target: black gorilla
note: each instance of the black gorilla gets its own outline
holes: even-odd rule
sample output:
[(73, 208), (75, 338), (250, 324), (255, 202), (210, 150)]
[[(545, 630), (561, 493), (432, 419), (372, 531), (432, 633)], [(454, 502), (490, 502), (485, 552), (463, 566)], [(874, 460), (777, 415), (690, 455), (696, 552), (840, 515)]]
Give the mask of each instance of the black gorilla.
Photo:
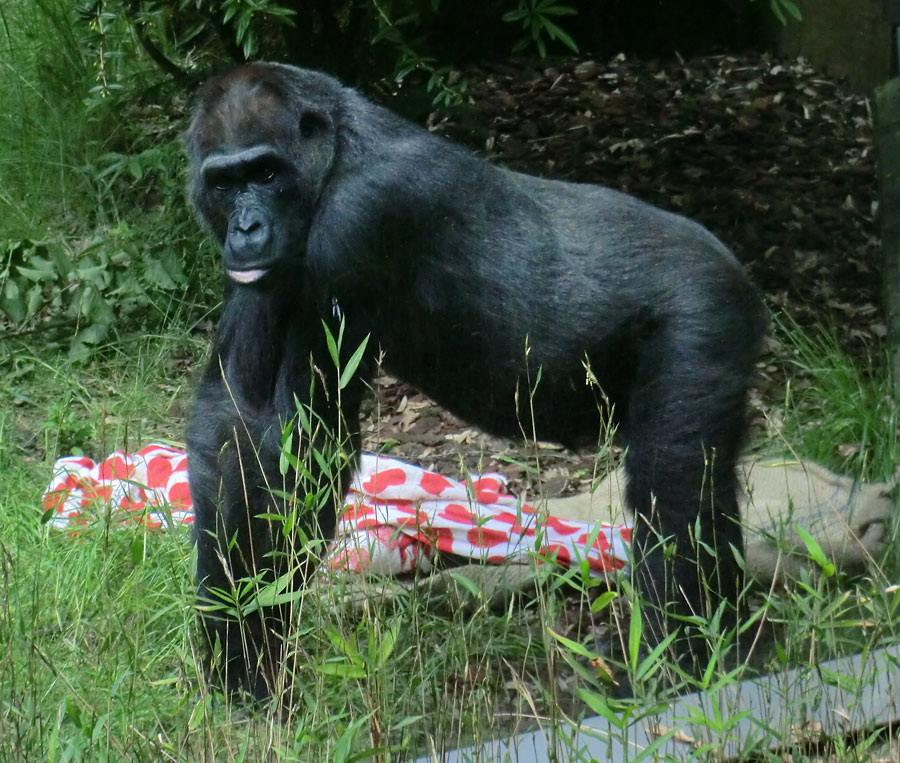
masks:
[[(358, 410), (375, 353), (383, 352), (384, 366), (465, 419), (497, 435), (531, 435), (573, 446), (596, 443), (605, 417), (612, 414), (627, 445), (628, 501), (636, 513), (637, 578), (641, 591), (659, 609), (645, 616), (656, 640), (693, 613), (708, 613), (724, 600), (731, 618), (743, 579), (735, 554), (742, 551), (734, 468), (741, 440), (746, 390), (765, 324), (760, 300), (730, 250), (699, 225), (607, 188), (541, 179), (499, 168), (381, 108), (323, 73), (257, 62), (239, 68), (205, 86), (187, 135), (191, 198), (198, 215), (221, 245), (227, 281), (225, 303), (212, 358), (201, 382), (188, 436), (190, 485), (195, 504), (200, 597), (207, 603), (214, 589), (229, 591), (241, 578), (289, 574), (285, 553), (295, 541), (262, 515), (285, 512), (281, 429), (302, 403), (331, 432), (346, 431), (351, 449), (358, 446)], [(203, 622), (211, 639), (222, 644), (227, 687), (266, 696), (280, 656), (278, 616), (265, 623), (258, 612), (238, 619), (208, 609)], [(358, 375), (339, 395), (337, 373), (324, 338), (323, 321), (335, 336), (345, 321), (344, 356), (370, 337)], [(335, 527), (334, 499), (321, 503), (317, 523), (326, 538)], [(342, 496), (352, 464), (346, 463), (334, 491)], [(303, 583), (304, 569), (294, 570), (293, 586)], [(683, 639), (682, 652), (698, 645)]]

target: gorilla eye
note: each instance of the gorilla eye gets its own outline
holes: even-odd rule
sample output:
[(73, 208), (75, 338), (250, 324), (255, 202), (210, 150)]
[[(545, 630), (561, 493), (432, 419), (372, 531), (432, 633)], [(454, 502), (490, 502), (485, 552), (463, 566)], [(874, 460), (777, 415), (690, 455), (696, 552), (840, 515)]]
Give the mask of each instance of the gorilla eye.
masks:
[(232, 184), (228, 177), (223, 174), (224, 173), (207, 173), (206, 181), (209, 187), (217, 193), (222, 194), (228, 193), (232, 189)]
[(311, 111), (307, 111), (301, 114), (299, 124), (301, 137), (306, 138), (311, 138), (326, 130), (328, 126), (328, 120), (320, 113)]
[(277, 170), (272, 166), (267, 165), (262, 168), (259, 173), (259, 180), (264, 183), (269, 183), (273, 182), (276, 178), (277, 174)]

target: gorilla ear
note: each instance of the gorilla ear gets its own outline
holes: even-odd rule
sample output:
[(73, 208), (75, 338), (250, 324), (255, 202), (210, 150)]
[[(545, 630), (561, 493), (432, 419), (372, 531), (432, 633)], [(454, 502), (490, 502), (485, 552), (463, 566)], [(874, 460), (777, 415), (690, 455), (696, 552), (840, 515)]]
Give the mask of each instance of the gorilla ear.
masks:
[(316, 137), (328, 131), (331, 126), (331, 120), (324, 112), (306, 110), (301, 113), (299, 121), (299, 125), (301, 136), (307, 139)]

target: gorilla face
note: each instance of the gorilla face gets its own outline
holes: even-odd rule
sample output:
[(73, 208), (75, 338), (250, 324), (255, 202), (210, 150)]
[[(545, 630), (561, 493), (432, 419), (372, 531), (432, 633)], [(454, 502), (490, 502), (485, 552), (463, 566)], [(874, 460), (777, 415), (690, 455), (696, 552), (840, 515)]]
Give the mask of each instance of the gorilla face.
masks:
[(256, 65), (239, 69), (209, 87), (187, 133), (187, 143), (191, 161), (190, 195), (199, 215), (221, 245), (225, 271), (235, 284), (265, 283), (265, 277), (304, 256), (311, 217), (334, 159), (336, 137), (333, 120), (327, 110), (308, 104), (304, 98), (292, 94), (279, 67)]

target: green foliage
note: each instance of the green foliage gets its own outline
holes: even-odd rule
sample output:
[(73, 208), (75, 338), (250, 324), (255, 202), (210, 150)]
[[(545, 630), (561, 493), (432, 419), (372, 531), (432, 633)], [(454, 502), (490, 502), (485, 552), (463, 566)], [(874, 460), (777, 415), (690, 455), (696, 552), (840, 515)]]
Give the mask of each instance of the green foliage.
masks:
[[(0, 497), (5, 517), (0, 530), (0, 698), (0, 760), (404, 760), (533, 729), (537, 716), (548, 737), (556, 739), (559, 760), (590, 760), (576, 749), (570, 720), (597, 713), (610, 722), (614, 738), (626, 743), (636, 725), (666, 706), (667, 682), (685, 680), (667, 656), (642, 644), (647, 621), (625, 580), (614, 595), (603, 580), (543, 562), (537, 569), (543, 583), (535, 595), (522, 595), (506, 606), (458, 607), (456, 597), (431, 591), (424, 579), (409, 588), (321, 572), (301, 596), (288, 592), (285, 578), (254, 589), (231, 608), (284, 604), (295, 609), (287, 644), (293, 705), (245, 706), (216, 693), (196, 663), (201, 645), (195, 623), (191, 544), (187, 532), (149, 533), (140, 528), (113, 531), (101, 522), (74, 539), (42, 525), (38, 497), (48, 478), (47, 465), (23, 459), (19, 440), (44, 432), (63, 449), (79, 446), (94, 456), (181, 430), (170, 414), (173, 389), (189, 395), (188, 366), (194, 367), (207, 342), (195, 337), (188, 362), (179, 367), (172, 361), (184, 353), (183, 330), (126, 344), (86, 365), (43, 355), (30, 359), (41, 371), (4, 385), (0, 407)], [(820, 665), (827, 657), (864, 651), (897, 639), (900, 604), (896, 575), (873, 567), (863, 580), (808, 571), (769, 590), (754, 591), (736, 669), (729, 666), (727, 642), (700, 681), (688, 682), (686, 690), (701, 689), (709, 701), (689, 722), (717, 737), (747, 717), (750, 710), (715, 704), (715, 690), (744, 678), (745, 664), (778, 667)], [(618, 663), (608, 650), (621, 636), (604, 637), (603, 623), (624, 615), (620, 626), (627, 677), (637, 695), (627, 700), (612, 696), (609, 667)], [(285, 458), (312, 457), (303, 442), (317, 429), (306, 411), (299, 411)], [(827, 676), (844, 688), (850, 703), (872, 692), (872, 676)], [(322, 369), (340, 378), (358, 347), (334, 328), (336, 368)], [(809, 753), (787, 731), (804, 720), (800, 705), (784, 709), (785, 745), (801, 758)], [(882, 751), (856, 757), (852, 751), (873, 744), (870, 736), (822, 741), (852, 748), (841, 760), (868, 760)], [(837, 356), (805, 354), (804, 365), (836, 374)], [(765, 758), (765, 750), (749, 749), (741, 759)], [(653, 751), (635, 750), (634, 759), (653, 760)], [(704, 737), (699, 736), (695, 758), (704, 759)], [(657, 739), (670, 739), (674, 728), (665, 728)], [(269, 517), (288, 526), (293, 517)]]
[(553, 0), (518, 0), (517, 8), (503, 15), (503, 20), (510, 23), (520, 23), (526, 34), (514, 45), (513, 52), (518, 53), (534, 46), (542, 59), (547, 55), (547, 40), (558, 40), (573, 52), (578, 53), (578, 47), (572, 37), (554, 21), (553, 17), (576, 15), (577, 11), (572, 7)]
[(852, 358), (843, 351), (834, 331), (824, 326), (813, 335), (787, 320), (775, 324), (775, 335), (793, 349), (787, 369), (790, 381), (787, 388), (782, 433), (792, 450), (827, 466), (867, 479), (888, 479), (893, 475), (900, 460), (900, 410), (887, 369), (889, 365), (886, 358)]
[(75, 453), (80, 452), (82, 447), (93, 439), (94, 427), (90, 419), (85, 413), (81, 406), (74, 405), (73, 396), (65, 395), (64, 397), (51, 401), (46, 407), (46, 418), (40, 425), (45, 435), (44, 452), (49, 453)]
[[(152, 146), (134, 153), (108, 152), (98, 157), (97, 166), (90, 168), (96, 177), (104, 196), (113, 196), (118, 182), (123, 179), (139, 183), (151, 176), (152, 182), (165, 182), (170, 175), (174, 157), (170, 146)], [(180, 163), (175, 161), (175, 165)]]
[[(796, 21), (802, 20), (802, 15), (800, 10), (793, 0), (768, 0), (770, 10), (777, 19), (783, 24), (787, 24), (789, 16)], [(751, 0), (752, 3), (757, 0)]]
[(338, 391), (345, 389), (357, 372), (360, 363), (363, 357), (369, 338), (368, 334), (354, 351), (346, 363), (342, 365), (341, 352), (344, 342), (345, 320), (341, 318), (338, 335), (335, 337), (326, 322), (322, 322), (328, 351), (336, 370), (339, 374)]
[[(219, 6), (222, 10), (222, 23), (233, 25), (235, 41), (240, 48), (244, 58), (249, 59), (258, 54), (260, 47), (260, 29), (265, 24), (274, 22), (284, 24), (290, 24), (297, 11), (269, 0), (224, 0)], [(183, 10), (188, 3), (183, 2), (180, 5)]]
[(77, 7), (82, 48), (93, 62), (97, 79), (90, 92), (100, 99), (132, 93), (139, 81), (146, 85), (151, 68), (179, 81), (218, 67), (225, 61), (243, 61), (260, 55), (329, 70), (347, 79), (390, 82), (395, 89), (412, 74), (437, 103), (457, 102), (466, 90), (446, 58), (458, 42), (445, 29), (463, 20), (462, 14), (474, 14), (480, 22), (497, 25), (501, 21), (522, 26), (525, 33), (515, 45), (513, 52), (531, 51), (544, 58), (553, 43), (577, 52), (575, 39), (560, 24), (560, 17), (574, 15), (574, 8), (557, 0), (498, 0), (463, 11), (440, 0), (344, 0), (334, 3), (302, 3), (283, 0), (227, 0), (221, 4), (206, 0), (95, 0)]
[[(391, 77), (394, 88), (399, 87), (410, 75), (417, 73), (425, 75), (424, 90), (432, 96), (432, 101), (435, 105), (450, 106), (461, 102), (469, 84), (448, 65), (440, 65), (436, 56), (421, 53), (422, 46), (411, 41), (410, 36), (415, 29), (423, 24), (421, 14), (412, 9), (396, 18), (392, 18), (387, 4), (378, 5), (380, 12), (375, 20), (376, 26), (372, 39), (372, 45), (387, 45), (395, 51), (395, 61)], [(440, 5), (438, 0), (430, 7), (435, 10)]]
[(122, 222), (99, 235), (71, 246), (56, 242), (34, 242), (26, 240), (9, 242), (2, 248), (3, 263), (0, 272), (0, 310), (12, 326), (12, 333), (54, 329), (66, 336), (70, 352), (74, 358), (85, 358), (116, 331), (139, 325), (147, 326), (166, 314), (169, 300), (185, 291), (189, 282), (184, 267), (182, 254), (169, 246), (149, 251), (126, 223)]
[[(140, 330), (156, 330), (171, 313), (205, 302), (204, 310), (215, 303), (209, 292), (218, 281), (203, 277), (196, 254), (201, 237), (184, 201), (182, 170), (184, 163), (175, 120), (145, 103), (135, 103), (135, 94), (149, 84), (146, 61), (125, 53), (134, 42), (132, 28), (100, 5), (82, 10), (82, 23), (73, 24), (73, 0), (37, 0), (33, 3), (4, 4), (0, 12), (0, 63), (6, 68), (8, 86), (0, 90), (0, 337), (43, 341), (47, 347), (63, 346), (76, 358), (86, 358), (111, 339)], [(13, 351), (13, 343), (3, 343), (4, 359)]]

